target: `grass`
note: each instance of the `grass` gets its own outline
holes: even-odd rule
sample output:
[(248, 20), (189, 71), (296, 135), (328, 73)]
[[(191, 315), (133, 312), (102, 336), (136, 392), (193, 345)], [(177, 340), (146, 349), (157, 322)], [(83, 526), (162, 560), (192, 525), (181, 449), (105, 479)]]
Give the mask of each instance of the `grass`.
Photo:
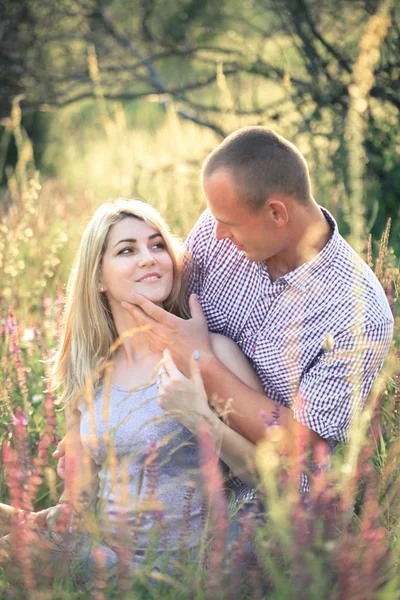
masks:
[[(118, 582), (105, 583), (100, 552), (95, 553), (97, 567), (91, 592), (85, 590), (69, 576), (47, 581), (43, 572), (35, 567), (27, 550), (30, 531), (18, 524), (16, 571), (20, 584), (12, 586), (0, 569), (0, 596), (22, 598), (157, 598), (202, 598), (341, 599), (395, 600), (400, 594), (398, 570), (400, 513), (399, 458), (400, 393), (399, 320), (397, 316), (393, 348), (382, 375), (374, 389), (357, 429), (363, 433), (337, 452), (331, 469), (311, 470), (301, 450), (293, 464), (288, 465), (277, 449), (280, 441), (264, 441), (257, 452), (262, 510), (241, 515), (241, 535), (228, 552), (225, 547), (227, 503), (220, 486), (220, 474), (206, 434), (202, 437), (204, 479), (210, 492), (210, 520), (213, 537), (205, 531), (203, 551), (208, 555), (208, 570), (182, 556), (173, 566), (172, 573), (151, 573), (145, 567), (132, 578), (121, 572)], [(42, 181), (34, 166), (32, 145), (21, 127), (17, 103), (12, 116), (12, 130), (20, 153), (17, 167), (8, 173), (8, 188), (2, 193), (0, 235), (0, 330), (2, 371), (0, 375), (0, 439), (3, 467), (0, 471), (0, 500), (25, 509), (51, 507), (62, 490), (51, 454), (64, 430), (63, 418), (46, 383), (48, 359), (57, 345), (63, 301), (63, 289), (83, 227), (98, 204), (117, 195), (144, 197), (159, 209), (175, 233), (184, 237), (205, 207), (197, 175), (201, 161), (217, 141), (212, 133), (200, 132), (194, 125), (181, 123), (171, 111), (154, 132), (133, 130), (126, 126), (124, 112), (119, 105), (108, 115), (99, 134), (83, 138), (78, 132), (70, 143), (57, 177)], [(387, 231), (380, 242), (370, 243), (367, 258), (387, 293), (393, 312), (399, 314), (400, 262), (388, 245)], [(312, 491), (306, 499), (298, 492), (297, 479), (300, 465), (309, 470)], [(318, 464), (329, 461), (321, 448), (315, 449)], [(253, 539), (254, 554), (249, 558), (249, 539)]]

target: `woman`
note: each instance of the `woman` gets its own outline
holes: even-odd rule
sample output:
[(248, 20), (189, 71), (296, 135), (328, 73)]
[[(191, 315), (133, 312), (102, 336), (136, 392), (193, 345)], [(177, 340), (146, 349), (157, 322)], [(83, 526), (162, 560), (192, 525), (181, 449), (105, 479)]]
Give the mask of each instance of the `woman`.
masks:
[[(58, 505), (50, 511), (48, 522), (53, 530), (60, 513), (71, 512), (75, 523), (80, 522), (89, 506), (96, 505), (99, 528), (84, 539), (82, 556), (89, 551), (94, 538), (100, 540), (104, 565), (109, 569), (123, 561), (132, 566), (141, 565), (152, 546), (155, 567), (161, 569), (167, 554), (175, 555), (183, 545), (194, 553), (201, 540), (204, 498), (198, 468), (196, 433), (199, 423), (208, 423), (221, 458), (232, 471), (244, 480), (249, 480), (248, 468), (254, 452), (253, 444), (225, 425), (210, 408), (194, 358), (192, 362), (192, 378), (187, 378), (177, 370), (168, 351), (161, 355), (150, 348), (145, 331), (141, 330), (120, 303), (130, 301), (133, 293), (138, 292), (178, 316), (187, 317), (180, 274), (181, 247), (171, 235), (157, 211), (143, 201), (119, 199), (99, 208), (85, 229), (68, 286), (63, 339), (55, 361), (53, 378), (62, 389), (61, 402), (65, 405), (67, 432), (65, 474), (65, 489)], [(213, 348), (219, 359), (249, 386), (261, 391), (261, 386), (244, 356), (232, 341), (222, 336), (212, 335)], [(183, 394), (192, 401), (192, 412), (176, 410), (176, 394)], [(168, 413), (169, 406), (174, 407), (173, 414)]]

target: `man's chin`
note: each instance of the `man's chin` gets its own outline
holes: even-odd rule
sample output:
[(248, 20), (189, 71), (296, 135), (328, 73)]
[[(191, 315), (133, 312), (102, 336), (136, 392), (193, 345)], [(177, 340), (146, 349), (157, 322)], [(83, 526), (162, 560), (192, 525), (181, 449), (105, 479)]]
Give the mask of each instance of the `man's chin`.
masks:
[(260, 260), (256, 257), (255, 256), (254, 252), (253, 252), (249, 250), (244, 250), (245, 257), (250, 261), (256, 261)]

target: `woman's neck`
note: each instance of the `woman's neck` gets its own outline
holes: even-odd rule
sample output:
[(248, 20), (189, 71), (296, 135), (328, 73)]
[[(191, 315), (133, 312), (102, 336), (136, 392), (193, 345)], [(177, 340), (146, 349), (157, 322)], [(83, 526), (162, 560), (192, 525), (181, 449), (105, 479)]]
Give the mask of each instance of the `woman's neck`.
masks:
[(150, 343), (145, 331), (143, 331), (141, 326), (135, 321), (132, 318), (125, 310), (121, 309), (123, 312), (113, 312), (113, 317), (117, 332), (121, 342), (115, 354), (115, 359), (123, 362), (127, 365), (140, 362), (147, 362), (148, 360), (161, 358), (160, 354), (153, 351), (150, 347)]
[(145, 332), (141, 329), (140, 325), (133, 320), (128, 313), (122, 315), (118, 310), (116, 315), (113, 310), (114, 321), (120, 341), (120, 343), (113, 356), (113, 371), (112, 380), (115, 385), (125, 390), (131, 389), (135, 387), (150, 383), (154, 380), (155, 374), (162, 357), (160, 353), (153, 351), (150, 347), (149, 340)]

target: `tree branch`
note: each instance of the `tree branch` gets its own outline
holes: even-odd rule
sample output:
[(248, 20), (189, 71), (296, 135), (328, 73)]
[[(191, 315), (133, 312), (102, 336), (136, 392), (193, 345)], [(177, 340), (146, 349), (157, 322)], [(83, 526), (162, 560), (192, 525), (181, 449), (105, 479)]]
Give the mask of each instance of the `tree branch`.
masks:
[(352, 69), (350, 65), (340, 54), (336, 49), (323, 38), (321, 33), (317, 29), (314, 22), (311, 18), (310, 13), (306, 4), (303, 0), (298, 0), (302, 8), (304, 15), (312, 33), (330, 53), (337, 61), (348, 73), (352, 73)]

